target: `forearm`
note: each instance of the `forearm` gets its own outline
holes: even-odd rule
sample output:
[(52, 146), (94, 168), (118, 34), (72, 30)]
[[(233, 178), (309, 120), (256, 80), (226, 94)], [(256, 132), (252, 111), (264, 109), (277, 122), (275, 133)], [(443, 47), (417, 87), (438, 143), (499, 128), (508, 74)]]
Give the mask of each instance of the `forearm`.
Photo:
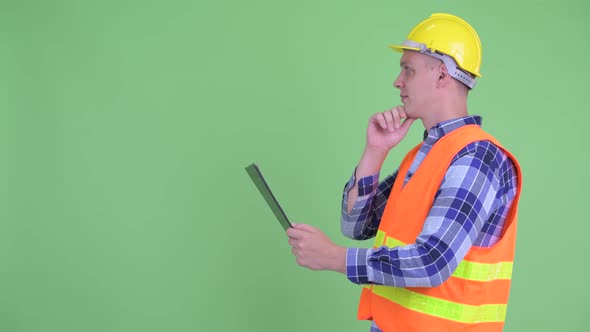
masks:
[(355, 172), (355, 177), (357, 180), (351, 188), (349, 188), (348, 194), (348, 198), (347, 202), (348, 208), (347, 213), (350, 213), (356, 202), (358, 198), (358, 180), (372, 175), (380, 172), (383, 163), (387, 155), (387, 151), (379, 151), (368, 148), (366, 148), (363, 153)]
[[(379, 182), (379, 172), (357, 180), (353, 175), (345, 187), (342, 200), (341, 219), (341, 229), (343, 234), (350, 238), (358, 240), (365, 240), (375, 236), (384, 209), (397, 174), (397, 170), (394, 174), (387, 176), (383, 181)], [(356, 182), (358, 187), (354, 190), (357, 194), (357, 198), (352, 209), (348, 205), (348, 200), (349, 188)]]
[(375, 284), (398, 287), (436, 287), (446, 280), (457, 267), (456, 259), (452, 259), (443, 266), (436, 259), (442, 254), (436, 249), (423, 244), (412, 244), (394, 248), (389, 248), (385, 246), (373, 249), (361, 248), (347, 248), (347, 278), (356, 284)]

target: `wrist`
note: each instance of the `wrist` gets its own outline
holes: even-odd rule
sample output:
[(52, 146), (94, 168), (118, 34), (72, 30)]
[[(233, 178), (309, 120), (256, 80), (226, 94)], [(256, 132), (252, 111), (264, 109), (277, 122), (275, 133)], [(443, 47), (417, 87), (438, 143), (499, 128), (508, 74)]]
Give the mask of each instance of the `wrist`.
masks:
[(369, 174), (373, 174), (380, 171), (382, 165), (388, 153), (388, 151), (366, 147), (364, 151), (360, 161), (357, 167), (357, 176), (361, 173), (364, 177)]
[(332, 262), (332, 266), (329, 267), (329, 269), (338, 272), (345, 274), (346, 274), (346, 257), (347, 249), (344, 247), (342, 247), (335, 245), (334, 250), (334, 255), (333, 259), (329, 260)]
[(384, 161), (387, 156), (389, 152), (389, 149), (378, 148), (369, 146), (366, 146), (364, 152), (363, 150), (363, 155), (364, 159), (368, 159), (368, 160), (376, 162), (381, 163)]

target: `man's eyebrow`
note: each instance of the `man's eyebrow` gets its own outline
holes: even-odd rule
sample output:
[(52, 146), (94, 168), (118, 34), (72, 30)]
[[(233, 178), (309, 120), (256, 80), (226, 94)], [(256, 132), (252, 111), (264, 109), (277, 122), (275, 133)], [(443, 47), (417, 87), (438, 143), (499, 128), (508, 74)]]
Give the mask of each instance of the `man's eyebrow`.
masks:
[(400, 61), (400, 67), (407, 66), (408, 66), (408, 62), (404, 61)]

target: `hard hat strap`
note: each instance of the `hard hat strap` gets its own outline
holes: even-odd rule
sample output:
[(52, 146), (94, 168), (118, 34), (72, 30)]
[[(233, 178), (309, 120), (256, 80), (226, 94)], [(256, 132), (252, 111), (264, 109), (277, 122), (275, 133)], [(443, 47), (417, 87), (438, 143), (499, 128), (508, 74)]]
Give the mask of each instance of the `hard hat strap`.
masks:
[(455, 60), (450, 56), (428, 48), (425, 44), (416, 42), (411, 40), (406, 40), (403, 45), (412, 48), (419, 49), (420, 53), (434, 57), (443, 61), (451, 77), (456, 79), (467, 86), (471, 89), (475, 86), (476, 82), (474, 78), (469, 74), (458, 66)]

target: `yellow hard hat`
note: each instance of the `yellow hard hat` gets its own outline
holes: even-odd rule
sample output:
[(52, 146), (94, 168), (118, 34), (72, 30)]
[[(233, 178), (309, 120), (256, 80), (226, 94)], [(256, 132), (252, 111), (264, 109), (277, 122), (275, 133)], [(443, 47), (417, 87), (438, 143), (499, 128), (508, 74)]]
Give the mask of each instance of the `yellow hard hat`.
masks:
[(428, 18), (418, 24), (409, 34), (403, 45), (394, 45), (390, 46), (393, 50), (400, 52), (404, 50), (411, 50), (420, 52), (443, 60), (452, 77), (457, 79), (471, 88), (475, 85), (475, 81), (471, 75), (465, 75), (464, 71), (477, 77), (481, 77), (480, 70), (482, 55), (482, 49), (480, 40), (477, 33), (473, 27), (464, 20), (454, 15), (441, 13), (434, 13)]

